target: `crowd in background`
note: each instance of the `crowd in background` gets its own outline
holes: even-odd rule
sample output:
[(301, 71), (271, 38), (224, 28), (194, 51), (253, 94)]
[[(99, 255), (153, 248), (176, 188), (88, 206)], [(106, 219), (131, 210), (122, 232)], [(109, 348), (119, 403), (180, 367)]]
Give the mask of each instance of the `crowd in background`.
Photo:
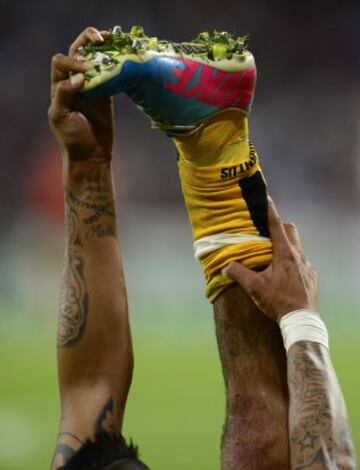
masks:
[[(39, 0), (21, 3), (1, 0), (0, 55), (2, 59), (0, 97), (0, 138), (1, 152), (0, 193), (3, 237), (16, 219), (30, 204), (46, 212), (56, 206), (57, 197), (51, 192), (58, 174), (57, 151), (47, 126), (46, 111), (49, 100), (49, 69), (51, 56), (57, 51), (65, 51), (76, 34), (89, 24), (104, 28), (120, 23), (126, 31), (133, 24), (142, 24), (148, 34), (179, 41), (195, 37), (201, 30), (227, 30), (240, 35), (249, 34), (250, 48), (255, 54), (259, 72), (258, 84), (251, 126), (251, 135), (257, 146), (272, 190), (277, 197), (302, 198), (323, 198), (346, 205), (358, 205), (360, 199), (359, 166), (360, 138), (359, 110), (360, 98), (360, 54), (360, 2), (329, 2), (247, 1), (231, 0), (222, 3), (213, 1), (174, 2), (136, 0), (132, 2), (82, 0), (54, 2)], [(120, 195), (126, 201), (149, 203), (179, 202), (181, 198), (176, 180), (175, 155), (167, 138), (154, 131), (149, 131), (147, 123), (133, 105), (124, 98), (117, 98), (118, 177), (122, 181)], [(49, 203), (43, 199), (55, 199)]]
[[(0, 90), (0, 211), (1, 219), (0, 242), (0, 300), (28, 298), (49, 278), (55, 287), (57, 278), (47, 271), (53, 258), (55, 274), (59, 271), (62, 241), (63, 209), (61, 182), (61, 161), (58, 149), (47, 125), (50, 61), (54, 52), (65, 52), (76, 35), (89, 24), (105, 30), (118, 23), (127, 31), (134, 24), (142, 24), (147, 35), (179, 41), (191, 39), (204, 30), (226, 30), (238, 35), (249, 35), (249, 47), (256, 57), (258, 70), (258, 84), (250, 124), (251, 138), (257, 147), (272, 196), (278, 203), (290, 205), (296, 221), (302, 207), (306, 207), (304, 221), (315, 232), (310, 238), (316, 256), (322, 242), (325, 260), (328, 248), (322, 241), (325, 228), (315, 224), (323, 211), (328, 213), (327, 240), (335, 236), (332, 246), (336, 247), (339, 239), (349, 242), (355, 237), (360, 205), (360, 67), (360, 2), (303, 1), (299, 2), (258, 0), (217, 2), (204, 0), (175, 2), (137, 0), (132, 2), (83, 0), (54, 2), (39, 0), (18, 3), (8, 0), (0, 0), (0, 55), (1, 59)], [(171, 207), (170, 214), (183, 204), (177, 172), (176, 155), (169, 138), (151, 129), (148, 121), (125, 96), (117, 96), (115, 101), (116, 125), (115, 175), (120, 206), (149, 207), (147, 214), (153, 214), (146, 225), (140, 210), (131, 214), (133, 222), (131, 240), (144, 240), (157, 213), (157, 208)], [(33, 296), (34, 309), (38, 309), (39, 295)], [(57, 291), (48, 289), (51, 304)], [(165, 218), (161, 218), (164, 224), (163, 235), (168, 229)], [(352, 253), (347, 247), (343, 258)], [(24, 284), (30, 292), (23, 294)], [(36, 277), (31, 277), (35, 265)]]

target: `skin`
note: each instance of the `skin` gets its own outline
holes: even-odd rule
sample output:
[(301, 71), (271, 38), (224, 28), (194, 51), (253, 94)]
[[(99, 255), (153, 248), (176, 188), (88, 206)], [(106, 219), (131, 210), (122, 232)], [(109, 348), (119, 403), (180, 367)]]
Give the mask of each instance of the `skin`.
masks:
[(262, 314), (246, 292), (240, 285), (234, 285), (222, 293), (214, 302), (214, 313), (217, 339), (226, 390), (226, 418), (223, 432), (221, 450), (221, 469), (226, 470), (242, 470), (246, 461), (246, 470), (288, 470), (290, 466), (288, 423), (288, 394), (286, 370), (286, 357), (281, 336), (277, 325)]
[[(289, 417), (289, 436), (291, 460), (291, 468), (296, 470), (305, 469), (317, 470), (334, 469), (352, 470), (357, 468), (352, 438), (344, 399), (331, 362), (329, 351), (322, 345), (307, 341), (301, 341), (292, 345), (288, 351), (287, 362), (288, 385), (290, 398)], [(316, 316), (318, 309), (318, 290), (316, 273), (304, 255), (297, 230), (294, 224), (283, 224), (271, 199), (269, 205), (269, 226), (274, 249), (273, 262), (267, 269), (261, 272), (254, 272), (237, 263), (231, 263), (223, 272), (239, 284), (258, 308), (277, 329), (277, 324), (284, 315), (295, 310), (304, 309), (311, 310)], [(230, 468), (242, 468), (238, 465)]]
[(60, 301), (58, 336), (58, 366), (61, 406), (61, 418), (57, 444), (51, 468), (55, 470), (67, 462), (88, 438), (93, 439), (98, 432), (120, 435), (125, 405), (132, 376), (133, 358), (125, 283), (117, 237), (116, 215), (111, 164), (113, 143), (113, 119), (112, 104), (110, 99), (81, 103), (76, 96), (84, 81), (83, 74), (89, 66), (74, 59), (77, 48), (89, 41), (100, 44), (108, 33), (99, 31), (94, 28), (86, 28), (71, 46), (68, 57), (59, 53), (53, 57), (51, 71), (51, 104), (49, 110), (49, 122), (62, 152), (65, 207), (65, 235), (66, 241)]

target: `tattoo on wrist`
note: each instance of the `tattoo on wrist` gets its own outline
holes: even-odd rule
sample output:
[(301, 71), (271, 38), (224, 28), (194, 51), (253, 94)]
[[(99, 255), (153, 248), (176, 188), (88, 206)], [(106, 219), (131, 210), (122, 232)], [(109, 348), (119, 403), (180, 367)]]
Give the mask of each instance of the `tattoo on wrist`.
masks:
[(98, 169), (84, 173), (84, 188), (80, 196), (76, 196), (66, 188), (66, 194), (69, 201), (75, 209), (81, 210), (84, 214), (81, 221), (86, 225), (84, 239), (86, 240), (115, 234), (115, 210), (111, 184), (109, 181), (108, 171), (103, 169)]

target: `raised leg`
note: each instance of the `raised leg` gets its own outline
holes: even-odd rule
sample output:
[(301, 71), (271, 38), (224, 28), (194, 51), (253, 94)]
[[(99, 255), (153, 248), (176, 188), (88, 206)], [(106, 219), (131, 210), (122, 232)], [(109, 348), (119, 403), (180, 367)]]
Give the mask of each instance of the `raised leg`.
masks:
[(222, 441), (222, 470), (286, 470), (290, 468), (288, 424), (288, 396), (286, 366), (286, 357), (282, 339), (277, 324), (263, 315), (240, 286), (232, 286), (222, 293), (214, 303), (214, 310), (217, 338), (226, 389), (226, 417)]

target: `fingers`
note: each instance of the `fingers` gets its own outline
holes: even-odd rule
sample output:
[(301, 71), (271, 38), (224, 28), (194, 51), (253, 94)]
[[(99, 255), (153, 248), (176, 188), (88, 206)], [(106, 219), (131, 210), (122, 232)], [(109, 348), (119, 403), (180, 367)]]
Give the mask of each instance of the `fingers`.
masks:
[(97, 44), (103, 43), (106, 38), (111, 34), (107, 31), (100, 31), (93, 27), (89, 27), (82, 31), (79, 35), (71, 45), (69, 49), (69, 56), (74, 57), (79, 47), (84, 46), (87, 42), (91, 42)]
[(257, 273), (250, 269), (237, 262), (232, 262), (222, 270), (222, 274), (226, 276), (240, 284), (250, 296), (256, 295), (259, 289), (259, 285), (261, 281), (261, 276)]
[(61, 81), (57, 84), (52, 101), (49, 111), (49, 117), (52, 122), (55, 123), (61, 120), (61, 118), (65, 115), (67, 111), (71, 110), (73, 107), (74, 98), (80, 90), (83, 84), (85, 79), (83, 73), (77, 73), (69, 78)]
[(60, 82), (67, 79), (69, 76), (70, 72), (78, 73), (77, 72), (85, 73), (87, 69), (88, 71), (89, 65), (87, 62), (82, 62), (64, 55), (62, 54), (55, 54), (52, 59), (51, 74), (52, 96), (54, 96), (55, 92), (56, 85)]
[(286, 235), (292, 247), (302, 256), (303, 256), (303, 250), (300, 239), (299, 234), (299, 233), (295, 224), (293, 223), (285, 223), (283, 224)]
[(100, 31), (93, 27), (88, 27), (77, 37), (70, 47), (68, 56), (61, 54), (57, 54), (52, 58), (51, 77), (51, 92), (52, 102), (49, 111), (50, 118), (54, 121), (64, 114), (65, 111), (71, 109), (75, 96), (80, 90), (85, 80), (83, 74), (92, 66), (89, 63), (75, 59), (75, 55), (79, 47), (83, 46), (88, 42), (97, 43), (101, 43), (111, 34), (107, 31)]
[(268, 198), (268, 218), (269, 230), (271, 238), (273, 244), (274, 256), (283, 255), (289, 252), (290, 246), (284, 226), (273, 201), (269, 196)]

